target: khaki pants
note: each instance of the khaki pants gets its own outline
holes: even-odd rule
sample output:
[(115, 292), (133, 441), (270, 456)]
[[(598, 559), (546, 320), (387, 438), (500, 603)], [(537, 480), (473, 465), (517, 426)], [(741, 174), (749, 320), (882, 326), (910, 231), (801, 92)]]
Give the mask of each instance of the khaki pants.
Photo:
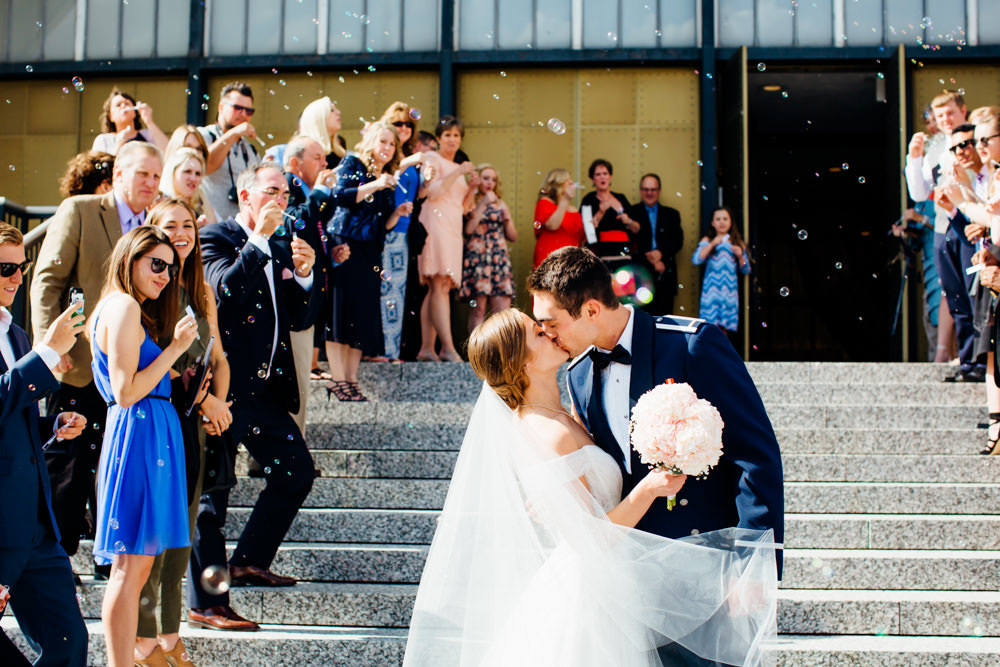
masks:
[(310, 386), (310, 372), (312, 368), (312, 353), (314, 346), (314, 326), (302, 331), (290, 331), (290, 339), (296, 374), (300, 401), (300, 410), (291, 415), (299, 427), (300, 431), (305, 439), (306, 417)]

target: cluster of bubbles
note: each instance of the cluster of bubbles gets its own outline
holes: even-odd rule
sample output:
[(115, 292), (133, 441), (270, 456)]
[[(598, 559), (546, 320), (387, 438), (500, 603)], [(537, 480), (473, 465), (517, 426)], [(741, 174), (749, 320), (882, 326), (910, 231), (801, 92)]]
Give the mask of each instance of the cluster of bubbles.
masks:
[(614, 271), (613, 276), (613, 290), (618, 299), (624, 303), (640, 306), (649, 304), (653, 301), (655, 288), (651, 273), (645, 267), (635, 264), (628, 264)]
[(74, 76), (71, 80), (72, 85), (77, 92), (82, 92), (86, 89), (82, 78), (78, 76)]

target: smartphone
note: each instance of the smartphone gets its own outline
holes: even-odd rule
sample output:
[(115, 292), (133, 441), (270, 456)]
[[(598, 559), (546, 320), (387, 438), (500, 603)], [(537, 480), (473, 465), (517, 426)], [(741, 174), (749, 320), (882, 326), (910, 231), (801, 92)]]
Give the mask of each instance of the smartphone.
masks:
[[(185, 311), (186, 315), (188, 315), (196, 319), (196, 314), (191, 305), (190, 304), (186, 306)], [(200, 334), (196, 335), (196, 339), (200, 341)]]
[(72, 287), (69, 292), (69, 302), (71, 305), (80, 304), (75, 313), (82, 315), (84, 313), (84, 294), (82, 289), (78, 287)]

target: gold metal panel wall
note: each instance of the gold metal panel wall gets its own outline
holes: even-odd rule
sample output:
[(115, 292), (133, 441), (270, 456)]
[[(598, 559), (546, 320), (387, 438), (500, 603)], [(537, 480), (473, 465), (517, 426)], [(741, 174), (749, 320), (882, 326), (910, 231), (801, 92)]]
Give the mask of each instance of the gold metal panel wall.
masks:
[[(534, 247), (533, 214), (542, 177), (552, 168), (565, 167), (585, 185), (576, 202), (591, 185), (585, 171), (592, 160), (601, 156), (614, 164), (614, 189), (625, 194), (631, 202), (638, 202), (638, 177), (649, 171), (658, 172), (663, 180), (662, 203), (680, 210), (685, 234), (685, 245), (678, 255), (680, 291), (676, 307), (680, 313), (697, 314), (697, 273), (689, 260), (698, 239), (699, 220), (700, 170), (697, 164), (699, 128), (697, 76), (689, 69), (615, 68), (584, 69), (477, 71), (460, 74), (458, 112), (466, 126), (465, 150), (474, 161), (513, 165), (514, 175), (501, 166), (505, 200), (510, 207), (519, 233), (519, 241), (511, 249), (519, 306), (530, 309), (523, 286), (531, 267)], [(560, 136), (546, 129), (548, 119), (557, 118), (566, 124), (566, 132)]]
[(69, 80), (53, 79), (34, 81), (0, 82), (0, 161), (4, 162), (0, 175), (0, 193), (12, 200), (25, 205), (54, 205), (59, 203), (58, 180), (63, 173), (67, 162), (77, 152), (89, 150), (96, 135), (100, 132), (98, 117), (103, 103), (113, 86), (117, 85), (153, 106), (157, 124), (167, 133), (184, 120), (186, 104), (185, 88), (186, 80), (182, 78), (148, 77), (127, 79), (85, 79), (85, 91), (77, 92)]
[(963, 65), (952, 63), (947, 65), (918, 65), (913, 71), (912, 110), (913, 108), (912, 127), (916, 130), (923, 130), (922, 111), (934, 96), (946, 89), (963, 91), (967, 107), (970, 112), (977, 107), (1000, 104), (1000, 66), (974, 65)]
[(287, 142), (295, 132), (298, 116), (308, 103), (328, 95), (342, 113), (342, 134), (350, 150), (359, 141), (363, 121), (376, 120), (393, 101), (402, 101), (420, 110), (422, 115), (418, 128), (432, 130), (438, 117), (438, 77), (436, 72), (416, 72), (370, 71), (362, 69), (337, 71), (253, 74), (215, 76), (209, 81), (208, 122), (214, 122), (217, 115), (219, 92), (225, 84), (238, 78), (250, 85), (254, 93), (254, 105), (257, 110), (252, 120), (259, 137), (269, 145)]

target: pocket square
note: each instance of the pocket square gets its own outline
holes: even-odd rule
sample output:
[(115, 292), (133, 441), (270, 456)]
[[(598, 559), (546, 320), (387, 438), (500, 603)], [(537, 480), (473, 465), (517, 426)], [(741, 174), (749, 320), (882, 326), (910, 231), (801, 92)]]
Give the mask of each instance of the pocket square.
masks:
[(281, 276), (283, 280), (294, 279), (294, 274), (290, 269), (286, 267), (287, 268), (283, 268)]

